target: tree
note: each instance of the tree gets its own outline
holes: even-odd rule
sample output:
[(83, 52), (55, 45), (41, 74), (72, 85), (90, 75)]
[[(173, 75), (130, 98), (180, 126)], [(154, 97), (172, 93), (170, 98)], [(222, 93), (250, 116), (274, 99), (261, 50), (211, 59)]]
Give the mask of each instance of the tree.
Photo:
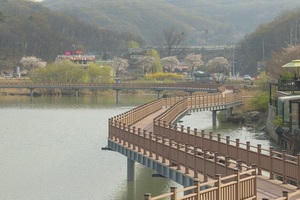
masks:
[(168, 56), (170, 57), (165, 57), (161, 59), (161, 64), (162, 62), (163, 66), (167, 66), (170, 72), (173, 72), (174, 71), (174, 67), (178, 65), (179, 63), (179, 62), (176, 56)]
[(208, 61), (206, 68), (206, 71), (210, 73), (221, 73), (225, 75), (227, 75), (229, 71), (228, 72), (229, 68), (229, 63), (227, 59), (223, 57), (216, 57)]
[(128, 42), (128, 48), (139, 48), (140, 46), (140, 44), (138, 42), (134, 41), (132, 41), (132, 40)]
[(152, 49), (152, 50), (147, 51), (145, 59), (146, 65), (146, 71), (152, 73), (162, 72), (162, 68), (160, 60), (160, 56), (158, 52), (158, 51)]
[(265, 69), (270, 77), (277, 78), (284, 73), (288, 72), (291, 73), (295, 73), (295, 68), (283, 68), (282, 66), (292, 61), (293, 60), (299, 59), (300, 51), (300, 45), (296, 45), (298, 46), (290, 46), (286, 48), (284, 48), (276, 52), (274, 52), (270, 58), (266, 63)]
[(172, 28), (167, 28), (163, 30), (163, 37), (157, 39), (158, 45), (157, 45), (162, 51), (166, 56), (171, 56), (177, 53), (179, 49), (178, 50), (179, 45), (183, 43), (185, 39), (186, 36), (185, 31), (176, 30), (174, 27), (170, 27)]
[(89, 80), (88, 82), (91, 83), (107, 83), (112, 81), (112, 77), (111, 72), (112, 71), (111, 67), (107, 66), (100, 66), (97, 64), (93, 63), (89, 63), (86, 69), (86, 73)]
[(119, 75), (123, 76), (126, 71), (127, 67), (129, 66), (128, 61), (129, 60), (117, 57), (114, 57), (112, 64), (113, 67), (115, 71), (116, 76), (121, 76)]
[(23, 66), (26, 69), (30, 71), (31, 70), (35, 71), (35, 68), (45, 67), (46, 66), (46, 62), (42, 61), (42, 59), (34, 57), (35, 56), (31, 56), (27, 57), (22, 57), (22, 60), (21, 58), (20, 62)]
[(83, 68), (69, 61), (66, 60), (61, 62), (48, 64), (48, 65), (42, 68), (39, 68), (32, 72), (31, 76), (30, 76), (32, 80), (36, 82), (49, 83), (60, 83), (69, 84), (78, 83), (82, 83), (86, 82), (87, 78), (86, 74)]
[(201, 54), (189, 54), (185, 57), (184, 61), (190, 69), (190, 77), (193, 77), (193, 74), (196, 68), (201, 68), (199, 67), (204, 65), (204, 63), (202, 60), (202, 58)]

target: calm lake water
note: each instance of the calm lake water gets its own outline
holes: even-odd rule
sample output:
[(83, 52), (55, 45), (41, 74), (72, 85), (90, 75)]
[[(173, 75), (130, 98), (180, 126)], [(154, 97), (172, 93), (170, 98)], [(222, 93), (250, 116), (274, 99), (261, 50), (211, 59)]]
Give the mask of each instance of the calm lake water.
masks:
[[(177, 184), (164, 178), (152, 178), (153, 171), (138, 164), (135, 165), (135, 181), (126, 181), (127, 165), (127, 158), (115, 152), (100, 150), (107, 145), (108, 118), (155, 99), (157, 95), (122, 95), (119, 104), (116, 104), (114, 96), (82, 97), (36, 97), (31, 100), (26, 96), (0, 96), (0, 187), (0, 199), (7, 200), (86, 200), (134, 200), (143, 199), (144, 193), (161, 194), (168, 191), (171, 186), (182, 187)], [(232, 139), (239, 137), (242, 141), (249, 141), (253, 144), (261, 143), (265, 149), (272, 145), (265, 134), (261, 132), (252, 132), (242, 127), (227, 126), (218, 122), (218, 132), (225, 136), (229, 134)], [(211, 112), (205, 112), (201, 113), (193, 113), (183, 118), (183, 124), (192, 128), (211, 130)]]

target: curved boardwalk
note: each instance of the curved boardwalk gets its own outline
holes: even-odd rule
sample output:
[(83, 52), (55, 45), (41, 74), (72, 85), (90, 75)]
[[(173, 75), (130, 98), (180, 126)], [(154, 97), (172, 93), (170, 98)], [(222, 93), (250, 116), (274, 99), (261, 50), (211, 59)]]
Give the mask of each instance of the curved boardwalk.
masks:
[[(296, 186), (286, 184), (290, 181), (295, 181), (299, 184), (300, 176), (300, 157), (296, 157), (288, 155), (284, 152), (277, 152), (272, 149), (264, 149), (259, 145), (252, 147), (250, 143), (244, 144), (240, 143), (238, 139), (232, 142), (229, 137), (221, 138), (220, 135), (216, 135), (202, 131), (186, 129), (182, 126), (178, 127), (174, 123), (181, 115), (191, 110), (209, 110), (214, 111), (228, 109), (242, 104), (241, 92), (233, 90), (227, 90), (222, 93), (207, 94), (184, 97), (165, 98), (157, 100), (131, 110), (109, 119), (109, 147), (114, 150), (121, 148), (134, 152), (138, 155), (149, 159), (148, 164), (150, 166), (162, 165), (167, 167), (167, 172), (165, 173), (171, 177), (174, 172), (182, 174), (183, 178), (188, 177), (195, 181), (195, 186), (191, 186), (181, 191), (171, 188), (171, 192), (154, 198), (149, 194), (145, 194), (145, 199), (159, 199), (165, 197), (176, 199), (177, 192), (189, 190), (189, 194), (179, 199), (279, 199), (300, 199), (300, 196)], [(273, 180), (275, 175), (282, 176), (282, 181)], [(200, 190), (201, 185), (211, 189)], [(127, 158), (132, 158), (127, 154)]]

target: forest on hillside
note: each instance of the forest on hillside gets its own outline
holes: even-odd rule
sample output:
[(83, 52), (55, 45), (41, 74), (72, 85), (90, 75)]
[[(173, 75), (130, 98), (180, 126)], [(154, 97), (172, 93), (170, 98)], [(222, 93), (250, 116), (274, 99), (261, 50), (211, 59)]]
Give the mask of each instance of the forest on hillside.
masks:
[(96, 26), (103, 27), (117, 31), (129, 31), (143, 37), (146, 42), (150, 45), (159, 37), (165, 27), (174, 27), (183, 29), (188, 35), (187, 45), (206, 45), (204, 44), (214, 45), (234, 43), (243, 38), (244, 35), (252, 32), (261, 24), (271, 21), (283, 11), (292, 9), (299, 6), (299, 2), (295, 0), (250, 0), (213, 0), (209, 1), (205, 0), (190, 0), (186, 1), (178, 0), (116, 0), (90, 0), (86, 1), (74, 0), (66, 0), (62, 1), (56, 0), (44, 0), (42, 4), (54, 10), (66, 12)]
[(57, 55), (63, 54), (65, 51), (69, 51), (73, 48), (87, 52), (93, 52), (96, 54), (108, 56), (117, 52), (126, 51), (128, 47), (128, 42), (132, 40), (137, 42), (143, 45), (143, 39), (130, 33), (122, 32), (117, 33), (104, 28), (100, 29), (85, 22), (79, 20), (75, 17), (58, 11), (52, 11), (39, 3), (20, 0), (2, 0), (0, 3), (0, 68), (10, 68), (18, 65), (20, 60), (24, 56), (36, 56), (48, 62), (53, 62)]
[[(254, 75), (257, 74), (257, 68), (265, 69), (265, 65), (267, 61), (271, 58), (273, 54), (280, 51), (285, 48), (296, 46), (300, 44), (300, 10), (299, 8), (292, 11), (287, 11), (278, 16), (272, 21), (268, 23), (262, 25), (258, 27), (255, 31), (250, 34), (246, 35), (244, 39), (240, 41), (238, 48), (236, 50), (236, 68), (244, 74), (250, 74)], [(300, 59), (300, 56), (296, 59)]]
[[(11, 68), (19, 65), (20, 59), (24, 56), (35, 56), (49, 62), (53, 62), (56, 56), (70, 50), (76, 46), (76, 49), (101, 55), (101, 57), (112, 58), (116, 55), (120, 55), (127, 50), (129, 44), (132, 40), (143, 46), (146, 44), (143, 39), (144, 35), (139, 36), (132, 33), (119, 30), (111, 30), (103, 26), (92, 25), (66, 13), (58, 11), (53, 11), (45, 7), (40, 3), (36, 3), (25, 0), (2, 0), (0, 3), (0, 71), (5, 68)], [(263, 68), (263, 64), (271, 57), (273, 53), (279, 51), (283, 48), (299, 44), (300, 38), (300, 9), (292, 9), (294, 10), (284, 12), (269, 22), (261, 25), (254, 32), (247, 34), (242, 40), (235, 42), (239, 47), (235, 50), (234, 59), (235, 71), (241, 74), (248, 74), (253, 75), (257, 74), (258, 65)], [(187, 5), (182, 2), (174, 0), (172, 4), (178, 4)], [(186, 35), (186, 41), (192, 41), (191, 35)], [(104, 18), (110, 23), (110, 19)], [(70, 2), (67, 0), (61, 2)], [(167, 19), (161, 19), (162, 22)], [(90, 3), (99, 1), (95, 0)], [(156, 29), (156, 33), (160, 32)]]

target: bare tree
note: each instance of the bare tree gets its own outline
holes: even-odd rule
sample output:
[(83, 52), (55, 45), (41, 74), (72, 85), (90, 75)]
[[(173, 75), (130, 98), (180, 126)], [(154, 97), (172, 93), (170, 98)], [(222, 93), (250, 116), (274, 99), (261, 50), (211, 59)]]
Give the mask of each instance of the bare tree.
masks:
[(172, 28), (167, 28), (163, 30), (163, 37), (157, 39), (158, 44), (155, 46), (158, 46), (165, 55), (166, 56), (171, 56), (177, 53), (180, 49), (178, 48), (180, 44), (182, 44), (184, 41), (186, 37), (186, 35), (185, 31), (176, 30), (174, 27), (170, 27)]

